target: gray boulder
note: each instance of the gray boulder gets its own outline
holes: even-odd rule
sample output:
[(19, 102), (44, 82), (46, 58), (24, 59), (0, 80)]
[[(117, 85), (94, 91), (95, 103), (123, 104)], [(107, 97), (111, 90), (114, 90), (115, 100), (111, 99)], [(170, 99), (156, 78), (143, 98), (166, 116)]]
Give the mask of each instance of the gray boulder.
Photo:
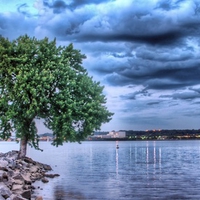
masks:
[(10, 189), (4, 184), (1, 182), (0, 183), (0, 192), (1, 196), (5, 198), (6, 199), (10, 197), (12, 193)]

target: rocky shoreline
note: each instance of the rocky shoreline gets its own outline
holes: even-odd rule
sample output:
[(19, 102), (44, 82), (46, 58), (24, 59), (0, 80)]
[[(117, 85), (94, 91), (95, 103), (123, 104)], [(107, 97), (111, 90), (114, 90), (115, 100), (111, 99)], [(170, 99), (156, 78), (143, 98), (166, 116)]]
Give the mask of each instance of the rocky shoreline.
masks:
[(38, 189), (33, 186), (34, 182), (39, 180), (45, 183), (49, 182), (48, 178), (53, 178), (60, 175), (56, 174), (51, 174), (47, 173), (52, 170), (51, 166), (37, 162), (28, 157), (26, 157), (22, 159), (18, 159), (18, 151), (11, 151), (7, 153), (0, 153), (0, 200), (35, 200), (43, 200), (42, 196), (38, 196), (34, 195), (34, 190)]

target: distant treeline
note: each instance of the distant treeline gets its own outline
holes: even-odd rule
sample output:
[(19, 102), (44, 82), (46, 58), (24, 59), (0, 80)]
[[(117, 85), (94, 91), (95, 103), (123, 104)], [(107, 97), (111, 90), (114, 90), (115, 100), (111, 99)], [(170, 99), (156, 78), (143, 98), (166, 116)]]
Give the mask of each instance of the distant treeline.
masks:
[(188, 129), (180, 130), (175, 129), (173, 130), (154, 130), (140, 131), (126, 130), (126, 137), (130, 139), (166, 139), (200, 139), (200, 129), (196, 130), (192, 129), (193, 130)]
[[(197, 130), (193, 129), (189, 129), (179, 130), (175, 129), (173, 130), (148, 130), (144, 131), (126, 130), (121, 130), (118, 132), (125, 132), (126, 134), (125, 138), (121, 138), (118, 140), (164, 140), (183, 139), (200, 139), (200, 129)], [(94, 134), (92, 138), (88, 138), (91, 140), (115, 140), (118, 138), (100, 138), (97, 136), (101, 135), (105, 135), (109, 132), (94, 132)]]
[[(126, 134), (125, 138), (101, 138), (97, 136), (102, 135), (106, 135), (110, 132), (95, 132), (93, 133), (93, 137), (89, 137), (85, 140), (117, 140), (115, 139), (124, 140), (161, 140), (184, 139), (200, 139), (200, 129), (197, 130), (193, 129), (189, 129), (179, 130), (176, 129), (172, 130), (150, 130), (144, 131), (126, 130), (121, 130), (118, 132), (125, 132)], [(53, 137), (53, 134), (49, 133), (46, 133), (39, 136), (46, 136)]]

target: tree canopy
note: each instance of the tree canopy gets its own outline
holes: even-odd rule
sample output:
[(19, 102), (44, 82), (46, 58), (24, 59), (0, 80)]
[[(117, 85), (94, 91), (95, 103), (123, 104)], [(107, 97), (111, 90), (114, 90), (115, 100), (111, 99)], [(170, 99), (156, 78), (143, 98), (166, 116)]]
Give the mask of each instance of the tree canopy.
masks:
[(82, 67), (82, 60), (86, 57), (78, 50), (74, 49), (72, 43), (68, 46), (56, 46), (56, 39), (49, 41), (47, 37), (41, 40), (24, 35), (10, 42), (7, 38), (0, 37), (0, 137), (6, 139), (10, 136), (12, 132), (16, 132), (16, 137), (21, 139), (25, 145), (28, 143), (39, 149), (38, 137), (35, 119), (44, 119), (44, 125), (52, 131), (55, 138), (52, 144), (57, 146), (62, 144), (66, 141), (74, 142), (82, 140), (96, 130), (100, 129), (102, 124), (110, 121), (113, 114), (106, 107), (106, 99), (103, 93), (103, 86), (98, 82), (94, 81), (88, 74), (87, 70)]

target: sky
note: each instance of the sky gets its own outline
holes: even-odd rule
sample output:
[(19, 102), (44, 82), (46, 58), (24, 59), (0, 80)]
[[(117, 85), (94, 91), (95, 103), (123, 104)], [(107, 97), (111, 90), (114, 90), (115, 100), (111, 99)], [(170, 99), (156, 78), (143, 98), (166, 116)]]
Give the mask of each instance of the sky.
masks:
[[(75, 48), (81, 50), (87, 57), (83, 62), (83, 66), (87, 69), (89, 74), (96, 81), (100, 81), (105, 86), (104, 90), (107, 100), (107, 106), (110, 111), (115, 113), (112, 120), (101, 127), (101, 131), (122, 130), (140, 130), (163, 129), (200, 129), (200, 105), (200, 0), (20, 0), (16, 1), (10, 0), (0, 0), (0, 35), (9, 38), (11, 41), (21, 35), (27, 34), (42, 39), (45, 37), (52, 39), (56, 38), (58, 45), (66, 46), (73, 42)], [(42, 122), (39, 122), (40, 132), (45, 131), (42, 127)]]

